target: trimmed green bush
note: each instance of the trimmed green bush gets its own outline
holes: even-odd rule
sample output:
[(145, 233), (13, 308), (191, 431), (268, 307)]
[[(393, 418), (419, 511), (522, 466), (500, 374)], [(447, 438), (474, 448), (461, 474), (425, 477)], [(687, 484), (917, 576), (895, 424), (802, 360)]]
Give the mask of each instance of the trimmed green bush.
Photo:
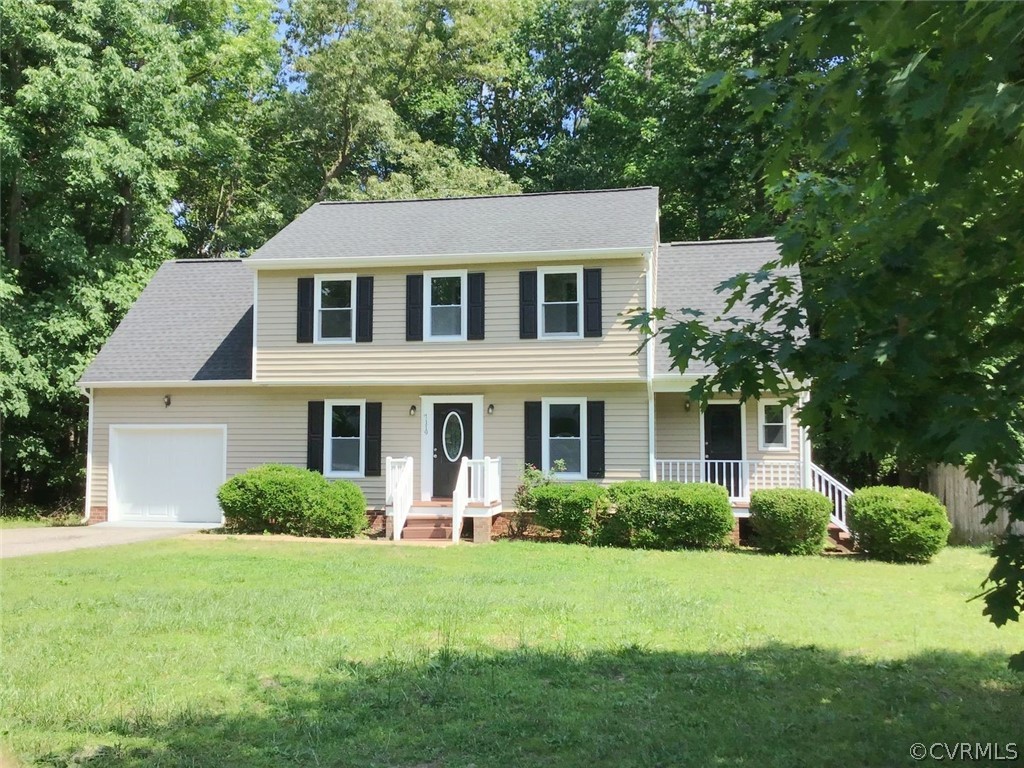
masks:
[(750, 498), (750, 518), (756, 546), (764, 551), (772, 553), (805, 555), (820, 554), (825, 546), (832, 505), (828, 498), (814, 490), (787, 488), (754, 491)]
[(602, 544), (635, 548), (672, 549), (683, 547), (702, 548), (723, 546), (734, 525), (734, 518), (726, 489), (718, 484), (636, 481), (628, 481), (611, 486), (608, 492), (615, 510), (602, 521), (600, 540)]
[(536, 507), (535, 523), (548, 529), (559, 532), (562, 540), (568, 543), (579, 543), (590, 544), (594, 542), (599, 526), (599, 519), (607, 507), (607, 495), (605, 489), (594, 483), (581, 482), (568, 484), (554, 483), (538, 487), (533, 490), (533, 496)]
[(951, 527), (945, 508), (936, 497), (918, 490), (898, 487), (877, 486), (860, 489), (851, 496), (847, 503), (848, 521), (857, 543), (870, 557), (891, 562), (928, 562), (945, 546)]
[(218, 492), (218, 501), (224, 513), (227, 528), (238, 533), (280, 533), (307, 536), (347, 537), (361, 532), (367, 525), (365, 498), (357, 485), (346, 481), (330, 482), (318, 473), (291, 466), (269, 464), (253, 468), (232, 478), (222, 485)]

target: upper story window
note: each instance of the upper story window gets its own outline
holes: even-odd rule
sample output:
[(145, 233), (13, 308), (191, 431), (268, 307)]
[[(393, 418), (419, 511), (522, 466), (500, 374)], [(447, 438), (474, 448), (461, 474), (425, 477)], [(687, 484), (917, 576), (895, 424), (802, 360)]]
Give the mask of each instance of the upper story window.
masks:
[(790, 430), (789, 407), (780, 403), (766, 402), (759, 402), (759, 450), (788, 450), (790, 446)]
[(447, 271), (441, 272), (426, 273), (424, 277), (424, 339), (429, 340), (465, 340), (467, 320), (466, 283), (467, 271)]
[(325, 402), (325, 418), (324, 465), (325, 475), (331, 477), (360, 477), (364, 476), (365, 404), (364, 400), (335, 400)]
[(564, 471), (556, 473), (561, 479), (582, 479), (586, 477), (587, 458), (586, 454), (587, 422), (586, 398), (545, 398), (542, 402), (542, 459), (545, 470), (551, 471), (558, 460), (564, 462)]
[(354, 342), (356, 287), (355, 275), (316, 276), (315, 303), (315, 329), (317, 342)]
[(583, 311), (581, 298), (582, 290), (582, 268), (574, 267), (554, 267), (538, 269), (538, 287), (539, 333), (540, 337), (561, 338), (577, 338), (581, 336), (582, 317)]

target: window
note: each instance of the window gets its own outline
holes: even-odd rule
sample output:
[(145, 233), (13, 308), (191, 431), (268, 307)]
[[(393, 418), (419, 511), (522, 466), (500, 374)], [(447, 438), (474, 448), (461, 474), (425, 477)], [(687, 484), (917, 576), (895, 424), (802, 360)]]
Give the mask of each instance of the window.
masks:
[(576, 338), (580, 336), (582, 321), (582, 303), (581, 298), (582, 268), (549, 268), (538, 270), (539, 312), (539, 336), (544, 337), (563, 337)]
[(542, 431), (543, 440), (542, 457), (545, 470), (550, 470), (559, 459), (565, 463), (565, 471), (557, 473), (559, 477), (570, 479), (583, 479), (586, 475), (586, 399), (574, 398), (552, 398), (543, 400)]
[(315, 296), (315, 341), (320, 342), (352, 342), (354, 337), (355, 318), (354, 314), (356, 286), (355, 276), (349, 275), (317, 276)]
[(779, 403), (761, 402), (759, 406), (760, 438), (760, 450), (789, 450), (790, 444), (789, 408)]
[(364, 473), (365, 401), (325, 401), (324, 475), (331, 477), (362, 477)]
[(466, 336), (466, 306), (465, 293), (466, 271), (430, 273), (425, 275), (424, 286), (425, 340), (464, 340)]

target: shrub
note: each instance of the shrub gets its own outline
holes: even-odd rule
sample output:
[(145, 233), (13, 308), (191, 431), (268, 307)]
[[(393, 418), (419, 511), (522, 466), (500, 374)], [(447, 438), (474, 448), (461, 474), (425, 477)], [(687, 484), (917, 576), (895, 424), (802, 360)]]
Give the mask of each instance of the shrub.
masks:
[(550, 472), (543, 472), (531, 464), (524, 464), (519, 486), (513, 494), (513, 508), (508, 517), (508, 534), (510, 538), (520, 538), (526, 535), (533, 516), (536, 510), (535, 491), (540, 487), (552, 484), (555, 476)]
[(534, 489), (533, 494), (536, 511), (535, 522), (543, 527), (560, 532), (563, 542), (592, 544), (599, 528), (599, 519), (607, 506), (607, 497), (605, 489), (594, 483), (581, 482), (569, 484), (554, 483), (540, 486)]
[(786, 554), (820, 554), (825, 544), (833, 505), (823, 494), (806, 489), (779, 488), (752, 492), (750, 499), (750, 517), (756, 545), (766, 552)]
[(365, 497), (360, 488), (354, 483), (346, 481), (325, 481), (327, 485), (325, 503), (314, 505), (310, 508), (304, 520), (303, 535), (339, 538), (348, 538), (362, 532), (368, 525)]
[(918, 490), (895, 487), (877, 486), (858, 490), (848, 499), (847, 508), (849, 523), (858, 545), (871, 557), (892, 562), (927, 562), (945, 545), (951, 528), (945, 508), (936, 497)]
[(602, 521), (600, 542), (608, 545), (638, 548), (672, 549), (682, 547), (703, 548), (721, 546), (734, 527), (734, 518), (726, 489), (718, 484), (700, 483), (687, 484), (670, 482), (630, 481), (610, 486), (609, 495), (615, 510)]
[(224, 513), (227, 528), (238, 533), (260, 533), (265, 532), (320, 536), (351, 536), (366, 528), (365, 500), (359, 488), (350, 482), (330, 482), (318, 473), (295, 467), (271, 464), (253, 468), (232, 478), (222, 485), (218, 492), (218, 500)]

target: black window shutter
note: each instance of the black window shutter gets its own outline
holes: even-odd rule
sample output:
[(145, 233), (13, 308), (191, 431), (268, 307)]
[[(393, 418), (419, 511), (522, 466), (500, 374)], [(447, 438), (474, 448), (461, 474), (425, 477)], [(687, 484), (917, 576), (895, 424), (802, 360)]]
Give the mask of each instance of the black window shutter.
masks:
[(325, 405), (323, 401), (308, 401), (307, 439), (307, 469), (318, 472), (323, 473)]
[(368, 477), (381, 475), (381, 438), (382, 404), (378, 402), (366, 402), (365, 427), (366, 433), (364, 441), (364, 474)]
[(406, 341), (421, 341), (423, 337), (423, 274), (409, 274), (406, 279)]
[(542, 463), (542, 403), (538, 401), (525, 401), (525, 426), (524, 433), (525, 437), (524, 456), (525, 463), (543, 470)]
[(600, 268), (583, 269), (583, 282), (584, 306), (583, 311), (584, 337), (602, 337), (602, 277)]
[(356, 280), (356, 319), (355, 342), (372, 342), (373, 330), (373, 294), (374, 278), (370, 276), (359, 276)]
[(472, 340), (481, 340), (485, 338), (484, 316), (485, 312), (485, 278), (484, 273), (468, 273), (468, 298), (467, 339)]
[(538, 335), (537, 322), (537, 271), (520, 271), (520, 339), (536, 339)]
[(605, 401), (588, 400), (587, 405), (587, 477), (591, 479), (600, 479), (605, 477)]
[(296, 339), (297, 343), (313, 343), (314, 306), (314, 297), (315, 281), (311, 276), (297, 279), (297, 324)]

